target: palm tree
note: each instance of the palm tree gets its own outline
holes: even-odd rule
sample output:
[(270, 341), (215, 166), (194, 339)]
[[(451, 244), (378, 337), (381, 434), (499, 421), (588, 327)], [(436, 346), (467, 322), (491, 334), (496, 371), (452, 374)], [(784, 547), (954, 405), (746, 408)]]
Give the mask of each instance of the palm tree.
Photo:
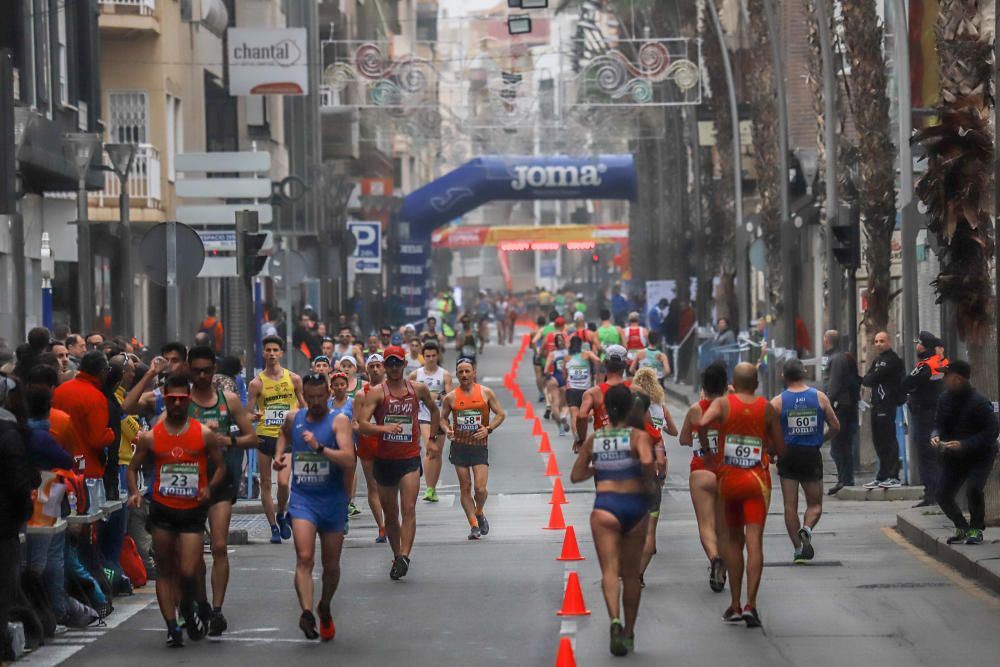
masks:
[(928, 230), (937, 236), (940, 246), (941, 271), (934, 284), (939, 300), (953, 304), (958, 333), (967, 344), (976, 370), (995, 368), (988, 360), (997, 353), (993, 315), (995, 306), (991, 285), (994, 236), (991, 232), (994, 144), (989, 122), (994, 102), (991, 93), (993, 30), (981, 2), (974, 0), (941, 0), (936, 32), (939, 63), (940, 123), (917, 132), (912, 139), (926, 152), (928, 169), (916, 184), (916, 194), (927, 209), (929, 219)]
[(843, 38), (851, 68), (851, 109), (859, 139), (861, 181), (860, 186), (860, 208), (867, 239), (865, 258), (868, 275), (868, 306), (863, 320), (867, 331), (873, 333), (887, 328), (891, 298), (890, 269), (892, 235), (895, 225), (895, 151), (891, 138), (886, 69), (883, 53), (883, 27), (872, 0), (842, 0)]

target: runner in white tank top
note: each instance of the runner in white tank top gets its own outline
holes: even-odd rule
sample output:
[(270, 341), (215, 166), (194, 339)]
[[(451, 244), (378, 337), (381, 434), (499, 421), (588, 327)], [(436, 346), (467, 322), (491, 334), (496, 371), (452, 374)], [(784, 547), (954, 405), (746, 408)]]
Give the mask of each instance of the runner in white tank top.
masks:
[[(426, 406), (421, 406), (418, 417), (421, 435), (424, 445), (424, 460), (423, 464), (426, 488), (423, 500), (436, 503), (438, 499), (435, 488), (439, 479), (442, 465), (441, 457), (443, 438), (432, 441), (428, 439), (432, 431), (436, 433), (440, 425), (430, 423), (431, 415)], [(425, 384), (440, 407), (443, 396), (452, 391), (452, 376), (448, 371), (438, 366), (440, 355), (440, 348), (434, 340), (427, 340), (424, 344), (422, 350), (424, 365), (408, 374), (409, 380)]]

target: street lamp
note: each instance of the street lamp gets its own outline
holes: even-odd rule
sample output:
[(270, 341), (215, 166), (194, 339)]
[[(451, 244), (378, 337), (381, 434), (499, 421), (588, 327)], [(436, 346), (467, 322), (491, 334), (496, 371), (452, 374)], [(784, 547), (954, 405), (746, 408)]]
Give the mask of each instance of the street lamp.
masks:
[[(18, 336), (25, 335), (27, 326), (26, 271), (24, 250), (25, 244), (23, 217), (16, 207), (10, 219), (11, 240), (14, 277), (14, 297), (15, 331)], [(37, 121), (37, 117), (28, 106), (15, 105), (14, 110), (14, 139), (15, 157), (19, 162), (22, 157), (21, 153), (32, 127)], [(20, 182), (20, 167), (18, 163), (16, 192), (18, 197), (22, 189)]]
[(105, 150), (111, 163), (110, 169), (118, 176), (120, 187), (119, 203), (120, 225), (120, 280), (122, 289), (121, 304), (122, 311), (116, 319), (120, 322), (119, 327), (126, 337), (135, 335), (134, 320), (134, 280), (132, 256), (133, 252), (130, 219), (130, 208), (128, 188), (128, 181), (136, 153), (136, 145), (131, 143), (105, 144)]
[(101, 141), (99, 135), (92, 133), (66, 133), (64, 137), (64, 155), (75, 168), (78, 182), (77, 201), (77, 219), (78, 275), (77, 285), (80, 314), (80, 330), (83, 335), (90, 329), (95, 314), (93, 308), (93, 259), (91, 253), (91, 244), (86, 186), (86, 179), (94, 155), (100, 153)]

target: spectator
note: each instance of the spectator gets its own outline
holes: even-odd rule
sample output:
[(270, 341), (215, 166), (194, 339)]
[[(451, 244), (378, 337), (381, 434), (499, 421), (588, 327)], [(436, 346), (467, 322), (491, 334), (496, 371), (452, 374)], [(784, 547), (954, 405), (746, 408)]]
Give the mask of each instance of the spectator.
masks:
[(665, 298), (661, 298), (658, 303), (650, 308), (647, 314), (647, 326), (650, 331), (660, 331), (664, 319), (666, 315), (666, 311), (669, 301)]
[(737, 344), (736, 334), (730, 327), (729, 319), (725, 317), (720, 317), (717, 322), (717, 332), (713, 342), (716, 347), (732, 346)]
[[(975, 390), (970, 382), (971, 368), (965, 360), (954, 360), (944, 371), (945, 392), (939, 399), (931, 445), (941, 451), (941, 474), (938, 490), (938, 504), (955, 526), (956, 534), (946, 541), (950, 544), (963, 543), (973, 545), (982, 544), (985, 525), (985, 505), (984, 488), (992, 469), (997, 450), (997, 439), (1000, 428), (990, 400)], [(968, 522), (954, 500), (962, 484), (966, 484), (970, 518)]]
[(75, 334), (69, 334), (65, 339), (65, 344), (70, 355), (70, 370), (75, 372), (79, 370), (80, 361), (87, 350), (85, 341), (82, 336)]
[(217, 311), (215, 305), (209, 305), (206, 310), (206, 315), (197, 333), (204, 334), (208, 337), (207, 345), (213, 349), (217, 355), (221, 353), (224, 340), (224, 332), (222, 324), (217, 315)]
[(102, 479), (104, 471), (103, 450), (115, 442), (115, 436), (108, 424), (109, 416), (107, 399), (102, 390), (109, 371), (108, 359), (99, 351), (89, 351), (81, 358), (80, 370), (75, 378), (59, 386), (54, 393), (53, 406), (68, 413), (80, 439), (81, 450), (74, 453), (81, 473), (87, 478)]
[(87, 350), (99, 350), (104, 342), (104, 335), (98, 332), (90, 332), (85, 337)]
[(628, 301), (619, 286), (612, 299), (612, 314), (616, 325), (620, 327), (625, 326), (628, 313), (630, 309)]
[(854, 486), (853, 442), (858, 423), (858, 406), (860, 399), (860, 385), (856, 361), (849, 353), (841, 350), (841, 337), (837, 330), (828, 330), (823, 336), (824, 354), (828, 357), (823, 372), (824, 388), (837, 416), (841, 429), (831, 442), (831, 454), (837, 469), (837, 483), (828, 490), (828, 495), (833, 495), (846, 486)]
[(884, 331), (875, 335), (873, 346), (878, 355), (873, 361), (862, 381), (863, 386), (871, 388), (872, 420), (872, 434), (874, 445), (879, 461), (879, 467), (876, 479), (865, 484), (865, 488), (893, 488), (901, 486), (899, 478), (900, 465), (899, 456), (899, 446), (896, 430), (896, 414), (898, 406), (902, 403), (902, 381), (904, 373), (903, 361), (892, 349), (888, 333)]
[[(69, 416), (66, 412), (51, 407), (51, 399), (50, 406), (46, 416), (42, 418), (29, 416), (29, 426), (33, 428), (39, 428), (43, 427), (50, 432), (60, 446), (71, 456), (81, 450), (79, 438)], [(54, 366), (44, 363), (39, 363), (30, 370), (25, 384), (29, 393), (35, 385), (43, 385), (51, 394), (59, 383), (59, 374)]]
[(939, 453), (930, 443), (938, 401), (943, 391), (943, 380), (948, 361), (943, 354), (943, 344), (930, 332), (922, 331), (914, 342), (916, 346), (917, 360), (915, 367), (903, 380), (902, 387), (907, 396), (907, 404), (910, 414), (912, 440), (919, 476), (924, 485), (924, 498), (914, 507), (923, 507), (935, 504), (937, 495), (937, 484), (940, 473)]

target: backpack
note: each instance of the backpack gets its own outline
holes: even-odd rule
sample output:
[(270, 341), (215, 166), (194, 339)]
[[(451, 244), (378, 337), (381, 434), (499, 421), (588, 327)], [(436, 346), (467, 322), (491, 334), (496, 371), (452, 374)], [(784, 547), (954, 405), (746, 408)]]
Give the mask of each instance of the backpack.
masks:
[(210, 326), (205, 326), (206, 319), (202, 324), (197, 333), (206, 335), (209, 341), (208, 346), (212, 348), (213, 351), (216, 350), (215, 329), (217, 325), (218, 321), (214, 320)]
[[(88, 495), (84, 476), (76, 472), (62, 469), (55, 469), (51, 472), (54, 473), (58, 481), (65, 486), (65, 493), (63, 501), (68, 513), (87, 514), (90, 508)], [(68, 504), (71, 492), (76, 498), (76, 507), (72, 507)]]
[(147, 582), (147, 573), (137, 546), (134, 540), (130, 535), (126, 535), (123, 541), (121, 551), (119, 555), (119, 561), (121, 568), (128, 580), (136, 587), (143, 587)]

